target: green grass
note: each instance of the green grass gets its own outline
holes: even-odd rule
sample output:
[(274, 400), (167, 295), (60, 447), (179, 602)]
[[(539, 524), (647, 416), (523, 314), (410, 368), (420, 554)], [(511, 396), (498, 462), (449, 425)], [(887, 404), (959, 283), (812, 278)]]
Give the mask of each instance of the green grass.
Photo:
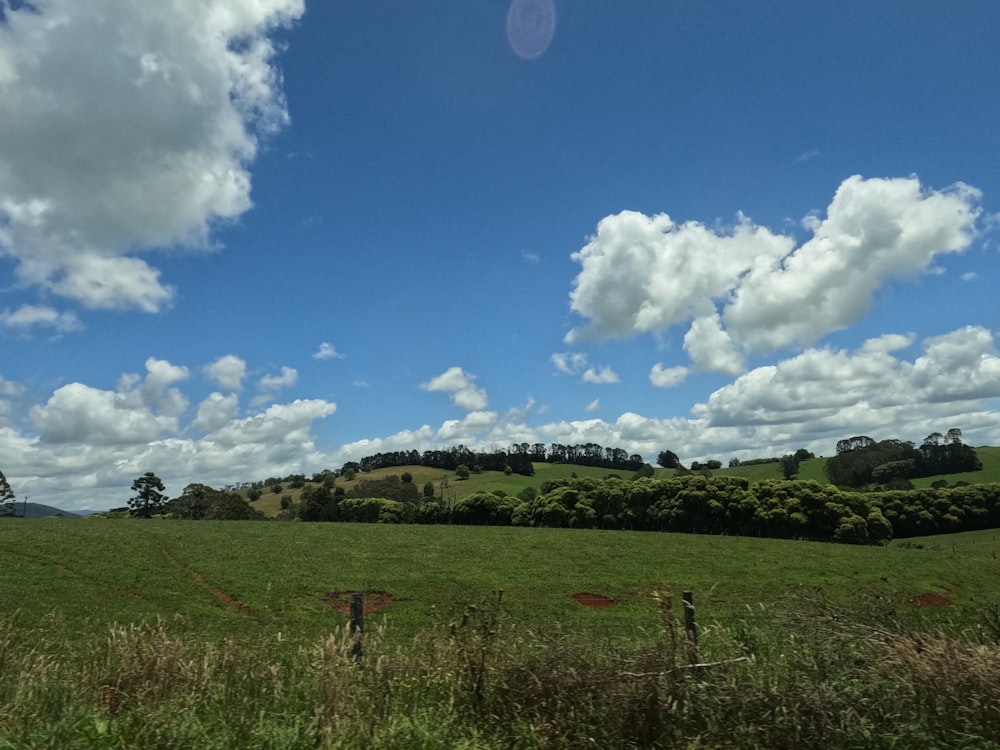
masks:
[[(263, 748), (278, 750), (528, 749), (743, 748), (995, 748), (1000, 741), (1000, 562), (1000, 531), (969, 532), (872, 548), (767, 539), (550, 529), (94, 519), (74, 520), (6, 519), (0, 523), (0, 750), (122, 748), (157, 750)], [(346, 619), (323, 600), (329, 590), (384, 590), (396, 597), (390, 609), (368, 617), (361, 669), (352, 658)], [(678, 592), (695, 591), (701, 660), (718, 664), (694, 668), (679, 624)], [(947, 595), (956, 603), (947, 609), (914, 609), (907, 600), (926, 591)], [(609, 609), (585, 609), (570, 598), (576, 592), (601, 593), (619, 601)], [(235, 609), (216, 596), (222, 591), (254, 611)]]
[[(664, 586), (695, 590), (703, 617), (729, 622), (749, 607), (771, 606), (792, 590), (822, 589), (837, 601), (871, 593), (899, 602), (928, 591), (945, 593), (961, 607), (1000, 598), (1000, 564), (994, 559), (1000, 540), (987, 533), (934, 537), (938, 553), (912, 547), (868, 548), (782, 540), (630, 532), (484, 527), (110, 520), (94, 518), (81, 521), (8, 520), (0, 524), (0, 548), (7, 552), (0, 574), (0, 617), (18, 612), (22, 622), (38, 627), (63, 627), (69, 632), (101, 632), (110, 624), (170, 617), (190, 629), (225, 636), (283, 633), (292, 638), (314, 638), (345, 620), (322, 599), (330, 590), (388, 591), (396, 600), (387, 615), (402, 638), (433, 624), (453, 610), (502, 589), (511, 614), (528, 622), (623, 632), (651, 625), (658, 615), (650, 594)], [(599, 612), (582, 608), (570, 598), (576, 592), (598, 593), (619, 601), (619, 606)], [(213, 592), (217, 587), (254, 611), (252, 618), (225, 604)]]

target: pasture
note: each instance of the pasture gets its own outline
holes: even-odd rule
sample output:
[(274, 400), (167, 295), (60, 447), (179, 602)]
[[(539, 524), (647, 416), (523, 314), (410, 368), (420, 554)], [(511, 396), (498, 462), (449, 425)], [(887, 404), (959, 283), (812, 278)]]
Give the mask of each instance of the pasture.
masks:
[[(0, 591), (0, 748), (395, 748), (760, 747), (995, 747), (1000, 738), (1000, 590), (999, 533), (991, 531), (908, 540), (885, 547), (861, 547), (753, 538), (521, 528), (88, 519), (0, 521)], [(363, 661), (355, 661), (342, 603), (352, 590), (392, 596), (387, 608), (367, 615)], [(679, 592), (689, 589), (695, 594), (699, 639), (696, 652), (684, 637)], [(572, 596), (597, 593), (615, 602), (608, 608), (584, 608)]]

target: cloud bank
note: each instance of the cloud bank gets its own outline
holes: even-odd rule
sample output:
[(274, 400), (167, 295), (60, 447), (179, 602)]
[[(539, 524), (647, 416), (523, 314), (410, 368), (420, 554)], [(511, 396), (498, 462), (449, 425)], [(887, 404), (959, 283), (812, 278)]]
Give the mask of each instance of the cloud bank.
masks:
[[(48, 399), (27, 409), (27, 420), (18, 418), (28, 391), (21, 383), (0, 379), (0, 463), (17, 492), (67, 509), (124, 505), (132, 478), (154, 469), (176, 495), (190, 481), (217, 485), (291, 473), (310, 473), (381, 451), (424, 449), (460, 444), (486, 450), (527, 442), (575, 444), (592, 442), (653, 458), (663, 449), (674, 450), (684, 461), (777, 455), (801, 447), (829, 456), (837, 440), (855, 434), (916, 440), (957, 425), (971, 445), (993, 444), (1000, 428), (1000, 356), (995, 333), (981, 326), (968, 326), (920, 341), (912, 334), (889, 334), (867, 340), (855, 349), (810, 348), (777, 364), (752, 369), (716, 390), (684, 416), (657, 417), (626, 411), (614, 419), (547, 420), (533, 402), (503, 411), (486, 411), (486, 394), (475, 387), (475, 376), (455, 366), (423, 385), (425, 391), (444, 392), (469, 411), (463, 417), (321, 449), (314, 430), (337, 410), (336, 404), (318, 399), (298, 399), (241, 415), (239, 395), (212, 392), (194, 408), (184, 389), (192, 388), (190, 368), (149, 356), (144, 374), (124, 373), (113, 391), (72, 382), (55, 390)], [(596, 399), (587, 409), (602, 408)]]

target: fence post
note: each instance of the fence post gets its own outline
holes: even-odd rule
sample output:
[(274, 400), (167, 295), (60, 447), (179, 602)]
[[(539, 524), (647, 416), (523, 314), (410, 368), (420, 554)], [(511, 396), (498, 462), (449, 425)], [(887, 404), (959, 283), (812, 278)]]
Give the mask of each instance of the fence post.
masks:
[(351, 652), (355, 662), (360, 664), (363, 654), (364, 605), (364, 593), (354, 593), (351, 600), (350, 629), (353, 639)]
[(695, 611), (692, 591), (683, 591), (682, 596), (684, 612), (685, 631), (689, 661), (693, 664), (697, 663), (698, 659), (698, 653), (697, 630), (695, 620)]

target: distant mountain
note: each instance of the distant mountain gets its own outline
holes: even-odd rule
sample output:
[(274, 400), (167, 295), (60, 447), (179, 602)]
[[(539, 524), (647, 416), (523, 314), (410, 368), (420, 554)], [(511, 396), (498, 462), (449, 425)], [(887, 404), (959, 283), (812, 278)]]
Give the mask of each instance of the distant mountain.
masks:
[(12, 504), (7, 504), (0, 506), (0, 517), (7, 517), (14, 516), (19, 517), (23, 516), (29, 518), (57, 517), (70, 518), (78, 518), (83, 517), (79, 514), (70, 512), (54, 507), (32, 502), (16, 502)]

